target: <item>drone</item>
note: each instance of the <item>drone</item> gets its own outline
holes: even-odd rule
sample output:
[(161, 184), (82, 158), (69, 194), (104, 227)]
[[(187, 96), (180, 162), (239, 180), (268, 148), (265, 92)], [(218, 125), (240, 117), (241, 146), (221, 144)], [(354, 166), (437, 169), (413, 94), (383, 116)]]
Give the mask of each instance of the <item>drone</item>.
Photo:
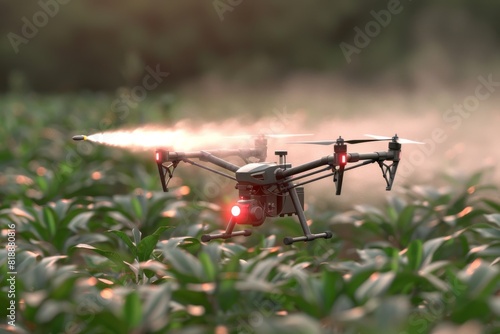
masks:
[[(155, 157), (163, 191), (167, 193), (169, 182), (180, 162), (186, 163), (220, 175), (236, 182), (235, 187), (238, 191), (238, 200), (231, 209), (231, 215), (224, 233), (202, 234), (201, 241), (206, 242), (216, 239), (227, 239), (238, 236), (250, 236), (253, 232), (248, 229), (234, 231), (235, 225), (248, 225), (255, 227), (262, 225), (267, 218), (296, 215), (303, 232), (301, 236), (285, 237), (282, 242), (287, 246), (300, 241), (306, 242), (321, 238), (327, 239), (332, 238), (332, 232), (312, 233), (308, 225), (304, 211), (304, 185), (329, 177), (333, 178), (337, 195), (341, 195), (344, 172), (373, 163), (378, 164), (382, 171), (382, 175), (386, 183), (386, 190), (391, 191), (401, 157), (401, 144), (423, 144), (423, 143), (401, 138), (396, 135), (391, 137), (367, 135), (370, 139), (345, 140), (340, 136), (335, 140), (311, 141), (297, 141), (293, 144), (333, 145), (333, 154), (321, 157), (315, 160), (294, 167), (286, 161), (287, 150), (275, 150), (278, 162), (266, 162), (267, 154), (267, 138), (273, 136), (259, 135), (254, 138), (254, 146), (250, 148), (203, 150), (191, 152), (170, 151), (156, 148)], [(387, 151), (368, 153), (353, 153), (347, 151), (347, 144), (356, 144), (375, 141), (389, 141)], [(243, 165), (237, 165), (225, 159), (230, 157), (238, 157), (243, 161)], [(211, 167), (206, 163), (222, 168), (225, 172)]]

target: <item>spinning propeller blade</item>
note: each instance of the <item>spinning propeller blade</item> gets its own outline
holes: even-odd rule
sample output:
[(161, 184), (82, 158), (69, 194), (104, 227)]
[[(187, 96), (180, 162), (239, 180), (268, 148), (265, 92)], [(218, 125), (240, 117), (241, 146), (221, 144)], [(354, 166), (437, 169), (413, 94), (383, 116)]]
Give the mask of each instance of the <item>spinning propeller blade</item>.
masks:
[(331, 145), (335, 143), (336, 143), (336, 141), (326, 140), (322, 141), (303, 141), (289, 142), (292, 144), (307, 144), (324, 145)]
[[(291, 142), (291, 144), (306, 144), (325, 145), (330, 145), (334, 144), (338, 142), (337, 140), (325, 140), (321, 141), (305, 141)], [(352, 144), (356, 144), (360, 143), (378, 141), (382, 141), (379, 139), (356, 139), (354, 140), (343, 140), (344, 143)]]
[(340, 138), (336, 140), (329, 140), (309, 141), (305, 141), (289, 142), (292, 144), (304, 144), (325, 145), (332, 145), (338, 143), (356, 144), (368, 142), (396, 140), (399, 144), (424, 144), (426, 143), (411, 140), (397, 137), (397, 136), (392, 137), (380, 136), (367, 134), (365, 135), (374, 139), (362, 139), (344, 140)]
[(234, 138), (249, 139), (258, 137), (271, 138), (283, 138), (294, 137), (307, 136), (311, 136), (314, 134), (244, 134), (240, 135), (224, 136), (224, 138)]
[[(407, 139), (403, 138), (400, 138), (396, 136), (397, 137), (396, 139), (398, 143), (403, 144), (425, 144), (424, 142), (420, 142)], [(373, 138), (377, 140), (391, 140), (395, 139), (393, 137), (381, 136), (377, 135), (365, 134), (365, 136)]]

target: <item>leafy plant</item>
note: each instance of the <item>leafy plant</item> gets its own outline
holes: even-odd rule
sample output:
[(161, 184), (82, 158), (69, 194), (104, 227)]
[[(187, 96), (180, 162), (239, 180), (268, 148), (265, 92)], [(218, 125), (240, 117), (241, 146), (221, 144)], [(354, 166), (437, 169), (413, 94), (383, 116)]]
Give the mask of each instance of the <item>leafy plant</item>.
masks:
[[(0, 147), (0, 228), (3, 236), (16, 235), (16, 328), (2, 323), (1, 330), (20, 333), (275, 333), (429, 333), (443, 329), (456, 331), (472, 329), (477, 332), (492, 334), (500, 330), (500, 204), (496, 187), (482, 182), (486, 170), (460, 177), (440, 176), (444, 186), (424, 185), (409, 187), (380, 206), (360, 205), (345, 214), (330, 210), (308, 212), (314, 230), (333, 229), (334, 238), (285, 246), (280, 243), (284, 236), (301, 234), (300, 227), (290, 216), (264, 224), (250, 238), (200, 243), (200, 235), (222, 227), (224, 199), (216, 198), (209, 203), (190, 191), (202, 180), (189, 180), (181, 187), (173, 187), (169, 193), (159, 192), (155, 167), (124, 151), (69, 145), (69, 134), (61, 129), (91, 129), (103, 116), (96, 111), (108, 107), (111, 101), (97, 98), (73, 97), (44, 98), (32, 96), (22, 100), (9, 95), (0, 99), (0, 106), (9, 111), (4, 120), (13, 133), (0, 132), (0, 138), (5, 145)], [(9, 304), (7, 276), (9, 259), (7, 247), (0, 248), (0, 304)], [(68, 107), (89, 111), (85, 117), (60, 117)], [(163, 109), (153, 107), (148, 117), (162, 119)], [(41, 110), (35, 114), (27, 113), (28, 109)], [(6, 311), (3, 307), (0, 314), (5, 319)]]

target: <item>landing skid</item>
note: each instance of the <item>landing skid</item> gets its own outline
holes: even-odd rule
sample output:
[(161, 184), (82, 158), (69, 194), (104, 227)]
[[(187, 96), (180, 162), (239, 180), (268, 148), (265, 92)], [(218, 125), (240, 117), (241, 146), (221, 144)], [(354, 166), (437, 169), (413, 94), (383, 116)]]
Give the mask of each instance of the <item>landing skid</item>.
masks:
[[(320, 238), (328, 239), (333, 237), (332, 232), (326, 231), (322, 233), (312, 234), (308, 225), (307, 226), (307, 221), (295, 187), (291, 187), (288, 191), (298, 217), (302, 229), (304, 234), (303, 236), (293, 237), (285, 237), (282, 242), (286, 245), (290, 245), (296, 242), (303, 241), (311, 241)], [(236, 224), (233, 218), (231, 218), (224, 233), (210, 234), (206, 234), (202, 235), (201, 240), (203, 242), (208, 242), (215, 239), (228, 239), (237, 236), (250, 236), (253, 232), (249, 230), (245, 230), (233, 232), (233, 230)]]

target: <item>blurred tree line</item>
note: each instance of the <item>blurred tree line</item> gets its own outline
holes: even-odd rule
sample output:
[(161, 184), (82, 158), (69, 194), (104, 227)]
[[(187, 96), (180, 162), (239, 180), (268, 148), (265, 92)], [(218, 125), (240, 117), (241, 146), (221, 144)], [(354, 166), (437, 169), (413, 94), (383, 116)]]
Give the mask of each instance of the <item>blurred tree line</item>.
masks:
[[(45, 92), (65, 92), (79, 90), (111, 90), (124, 85), (135, 85), (141, 82), (147, 66), (171, 73), (165, 84), (170, 86), (208, 73), (252, 83), (275, 79), (300, 71), (331, 73), (355, 80), (373, 78), (383, 73), (392, 73), (395, 79), (404, 81), (423, 69), (442, 75), (451, 82), (461, 76), (477, 70), (477, 66), (498, 66), (495, 54), (499, 44), (500, 22), (497, 18), (500, 2), (488, 0), (427, 0), (323, 1), (291, 1), (218, 0), (196, 1), (72, 0), (10, 1), (0, 0), (0, 30), (3, 37), (0, 43), (0, 90), (30, 89)], [(353, 55), (349, 64), (340, 45), (344, 42), (355, 46), (356, 26), (363, 32), (368, 22), (375, 21), (374, 14), (397, 4), (402, 9), (390, 18), (390, 22)]]

